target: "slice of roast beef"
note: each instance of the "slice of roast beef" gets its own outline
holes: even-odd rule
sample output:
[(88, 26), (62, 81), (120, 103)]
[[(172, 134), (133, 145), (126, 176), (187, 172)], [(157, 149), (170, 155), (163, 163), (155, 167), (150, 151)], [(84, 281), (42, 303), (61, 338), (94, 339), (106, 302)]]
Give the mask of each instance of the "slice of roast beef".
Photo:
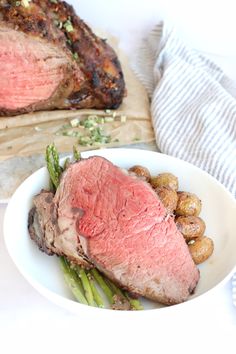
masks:
[(77, 17), (72, 7), (66, 3), (59, 0), (52, 3), (50, 0), (32, 0), (26, 8), (22, 1), (8, 0), (0, 0), (0, 67), (1, 71), (0, 86), (0, 115), (14, 115), (31, 111), (78, 108), (117, 108), (122, 101), (125, 90), (123, 75), (120, 64), (114, 51), (106, 42), (94, 35), (87, 25)]
[(54, 195), (51, 191), (42, 190), (41, 193), (34, 198), (34, 207), (30, 211), (28, 219), (28, 228), (31, 239), (36, 242), (40, 250), (50, 255), (67, 255), (67, 258), (73, 262), (84, 266), (90, 269), (91, 264), (84, 253), (79, 240), (76, 234), (72, 234), (73, 230), (70, 225), (66, 228), (61, 230), (58, 226), (57, 213), (57, 208), (53, 200)]
[(119, 285), (132, 292), (165, 304), (173, 304), (185, 301), (195, 288), (199, 278), (199, 272), (191, 257), (184, 239), (178, 230), (172, 217), (168, 215), (157, 195), (147, 183), (129, 175), (102, 157), (92, 157), (73, 164), (64, 172), (58, 189), (53, 199), (45, 195), (45, 190), (34, 198), (34, 208), (29, 220), (32, 225), (32, 214), (41, 216), (35, 218), (42, 220), (41, 227), (41, 238), (51, 252), (66, 256), (73, 261), (80, 263), (85, 258)]

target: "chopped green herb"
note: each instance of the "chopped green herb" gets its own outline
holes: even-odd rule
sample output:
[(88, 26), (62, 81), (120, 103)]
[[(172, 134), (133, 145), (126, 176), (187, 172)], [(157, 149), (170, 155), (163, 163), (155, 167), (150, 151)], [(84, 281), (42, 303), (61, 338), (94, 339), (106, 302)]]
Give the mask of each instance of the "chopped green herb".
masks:
[(73, 53), (73, 58), (74, 60), (78, 60), (79, 56), (78, 57), (78, 53)]
[(91, 139), (87, 136), (83, 136), (79, 138), (78, 143), (83, 146), (91, 145)]
[(125, 123), (127, 119), (128, 118), (124, 115), (121, 115), (120, 119), (121, 123)]
[(56, 4), (59, 2), (56, 0), (50, 0), (51, 3)]
[(100, 128), (99, 127), (95, 128), (92, 132), (91, 130), (91, 137), (94, 142), (102, 142), (103, 136)]
[(63, 26), (68, 33), (71, 32), (73, 32), (74, 29), (72, 24), (69, 18), (66, 22), (64, 22)]
[(85, 127), (86, 129), (90, 129), (89, 128), (97, 126), (99, 124), (96, 121), (96, 116), (89, 116), (88, 118), (81, 122), (81, 125)]
[(71, 125), (67, 123), (68, 124), (64, 124), (62, 127), (62, 129), (67, 129), (71, 127)]
[(21, 6), (21, 1), (16, 1), (15, 4), (16, 7)]
[(72, 119), (70, 122), (71, 126), (74, 127), (78, 127), (78, 126), (80, 122), (79, 118), (74, 118), (76, 119)]
[(105, 144), (110, 142), (111, 141), (111, 137), (107, 135), (106, 136), (100, 127), (98, 127), (92, 132), (91, 133), (91, 137), (94, 142), (101, 143), (105, 143)]
[(103, 117), (95, 115), (88, 115), (85, 119), (81, 120), (79, 118), (75, 118), (70, 121), (70, 124), (66, 124), (62, 126), (62, 128), (58, 130), (55, 134), (69, 137), (74, 137), (78, 138), (78, 142), (80, 145), (87, 146), (98, 145), (110, 143), (111, 139), (110, 135), (107, 135), (103, 130), (101, 126), (106, 122), (113, 122), (115, 118), (111, 117)]
[(97, 121), (98, 117), (97, 115), (90, 115), (84, 120), (92, 120)]
[(104, 120), (106, 123), (113, 122), (114, 121), (114, 117), (105, 117)]
[(98, 124), (104, 124), (105, 120), (105, 118), (101, 117), (97, 117), (97, 120), (96, 120)]
[(32, 0), (21, 0), (21, 5), (26, 8), (29, 7), (29, 2)]
[(86, 136), (81, 136), (78, 141), (79, 144), (84, 146), (95, 145), (106, 144), (110, 142), (111, 141), (111, 137), (110, 136), (105, 134), (100, 127), (92, 127), (91, 129), (90, 127), (89, 134)]
[(81, 137), (81, 133), (79, 131), (75, 131), (72, 130), (68, 131), (63, 131), (61, 135), (60, 133), (60, 135), (71, 137)]

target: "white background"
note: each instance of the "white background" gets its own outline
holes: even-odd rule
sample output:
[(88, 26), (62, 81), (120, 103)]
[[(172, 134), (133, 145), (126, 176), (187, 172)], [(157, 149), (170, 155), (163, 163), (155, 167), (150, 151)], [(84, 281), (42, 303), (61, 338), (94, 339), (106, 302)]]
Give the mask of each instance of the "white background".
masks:
[[(236, 326), (236, 310), (233, 306), (231, 296), (231, 285), (229, 281), (212, 295), (200, 300), (195, 308), (187, 307), (181, 314), (177, 311), (175, 315), (165, 316), (157, 312), (144, 320), (125, 321), (117, 318), (115, 322), (105, 316), (76, 316), (63, 310), (42, 297), (24, 280), (15, 267), (7, 254), (3, 241), (2, 231), (0, 231), (0, 351), (5, 354), (10, 353), (97, 353), (191, 353), (222, 352), (229, 353), (236, 353), (233, 343)], [(78, 14), (95, 28), (101, 28), (114, 34), (121, 39), (121, 44), (131, 58), (135, 53), (137, 42), (150, 31), (159, 19), (166, 19), (177, 27), (180, 34), (192, 47), (208, 53), (221, 65), (232, 78), (236, 78), (236, 69), (233, 64), (236, 56), (236, 29), (235, 10), (232, 1), (194, 1), (114, 0), (73, 0)], [(5, 206), (0, 206), (0, 226), (2, 222)]]
[(235, 67), (236, 53), (236, 22), (235, 18), (236, 8), (236, 4), (235, 0), (200, 0), (196, 1), (188, 0), (74, 0), (73, 2), (78, 14), (95, 28), (101, 28), (110, 32), (121, 38), (121, 46), (131, 55), (135, 54), (133, 50), (138, 40), (147, 34), (161, 18), (175, 26), (175, 27), (185, 41), (194, 48), (206, 53), (225, 69), (226, 73), (236, 80), (236, 71)]

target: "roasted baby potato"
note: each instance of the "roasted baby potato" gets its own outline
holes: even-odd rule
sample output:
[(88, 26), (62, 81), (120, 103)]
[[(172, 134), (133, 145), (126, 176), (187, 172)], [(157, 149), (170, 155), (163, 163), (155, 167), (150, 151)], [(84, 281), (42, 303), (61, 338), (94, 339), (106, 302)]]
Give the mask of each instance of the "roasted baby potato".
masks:
[(178, 229), (182, 234), (186, 240), (187, 241), (203, 236), (206, 228), (205, 222), (199, 217), (195, 216), (180, 216), (175, 219), (176, 225)]
[(168, 187), (162, 186), (163, 187), (159, 187), (155, 188), (155, 191), (159, 197), (161, 201), (165, 207), (168, 213), (173, 213), (176, 208), (177, 204), (178, 197), (176, 191)]
[(127, 171), (135, 173), (137, 176), (142, 178), (148, 182), (150, 181), (151, 177), (151, 175), (148, 169), (147, 168), (140, 165), (136, 165), (129, 168), (129, 170)]
[(204, 262), (205, 261), (210, 257), (213, 252), (214, 248), (214, 244), (211, 238), (204, 236), (199, 238), (198, 238), (189, 244), (188, 245), (189, 250), (193, 260), (196, 263), (194, 264), (199, 264)]
[(176, 215), (181, 216), (197, 216), (200, 214), (201, 210), (201, 201), (195, 194), (187, 192), (177, 192), (178, 196), (178, 200), (176, 209), (175, 211)]
[(152, 177), (150, 182), (152, 186), (154, 189), (158, 187), (168, 187), (176, 191), (178, 190), (178, 178), (171, 173), (161, 173), (154, 177)]

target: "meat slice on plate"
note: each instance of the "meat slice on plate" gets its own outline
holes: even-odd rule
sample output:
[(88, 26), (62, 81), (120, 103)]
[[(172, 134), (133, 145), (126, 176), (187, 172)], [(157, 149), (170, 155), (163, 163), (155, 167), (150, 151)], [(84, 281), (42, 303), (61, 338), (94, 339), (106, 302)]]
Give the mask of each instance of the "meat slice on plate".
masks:
[(113, 49), (102, 39), (97, 37), (90, 29), (75, 13), (72, 7), (65, 2), (45, 0), (33, 0), (29, 2), (27, 7), (23, 6), (27, 1), (0, 0), (0, 68), (1, 72), (0, 85), (0, 115), (14, 115), (30, 111), (77, 108), (117, 108), (122, 101), (125, 90), (123, 75), (119, 61)]
[[(167, 214), (164, 207), (151, 187), (145, 182), (129, 175), (121, 169), (102, 157), (95, 156), (73, 164), (64, 172), (58, 189), (54, 197), (48, 192), (42, 191), (34, 200), (34, 206), (29, 221), (31, 237), (40, 244), (46, 245), (46, 251), (65, 255), (73, 261), (80, 263), (90, 262), (118, 284), (127, 290), (165, 304), (172, 304), (185, 301), (195, 288), (199, 278), (199, 272), (191, 257), (183, 237), (177, 229), (172, 217)], [(41, 225), (40, 227), (43, 231), (37, 241), (34, 232), (38, 218), (40, 214)]]

